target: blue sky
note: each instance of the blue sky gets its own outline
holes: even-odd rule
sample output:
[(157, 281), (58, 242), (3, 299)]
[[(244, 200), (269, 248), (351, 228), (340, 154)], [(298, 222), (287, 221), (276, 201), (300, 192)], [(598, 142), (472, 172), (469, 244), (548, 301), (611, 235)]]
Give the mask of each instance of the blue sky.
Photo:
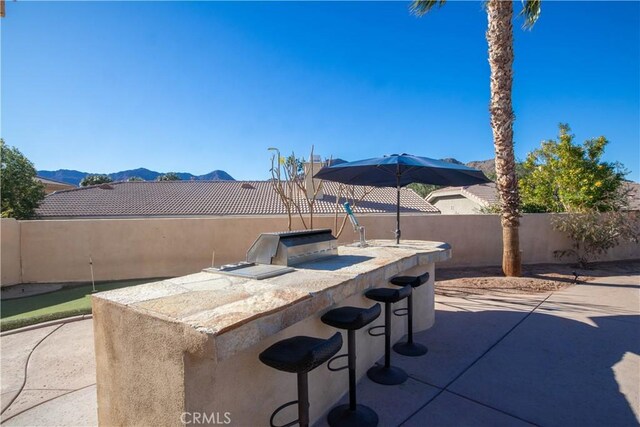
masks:
[[(488, 111), (489, 73), (485, 35), (487, 17), (480, 2), (452, 2), (420, 19), (409, 14), (407, 2), (8, 2), (2, 25), (2, 136), (8, 144), (16, 146), (41, 169), (73, 169), (92, 172), (108, 172), (143, 167), (163, 172), (174, 171), (202, 174), (220, 168), (238, 179), (267, 179), (270, 164), (268, 146), (307, 157), (313, 143), (317, 154), (353, 160), (400, 152), (437, 158), (454, 157), (464, 162), (494, 157)], [(579, 141), (604, 134), (610, 141), (605, 160), (622, 162), (632, 172), (627, 178), (640, 181), (640, 2), (566, 2), (544, 1), (541, 18), (532, 31), (522, 31), (520, 18), (515, 22), (515, 68), (514, 95), (516, 156), (522, 159), (543, 140), (556, 137), (558, 122), (568, 122)]]

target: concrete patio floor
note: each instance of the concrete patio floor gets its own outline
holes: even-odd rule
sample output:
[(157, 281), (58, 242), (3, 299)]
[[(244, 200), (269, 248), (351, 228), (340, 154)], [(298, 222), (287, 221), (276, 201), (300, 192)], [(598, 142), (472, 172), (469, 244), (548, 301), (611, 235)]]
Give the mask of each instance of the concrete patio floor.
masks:
[[(528, 295), (450, 297), (436, 296), (436, 323), (433, 328), (417, 335), (417, 341), (429, 346), (429, 353), (417, 359), (393, 354), (391, 362), (405, 369), (411, 377), (404, 385), (388, 387), (375, 384), (365, 377), (358, 384), (359, 402), (370, 406), (380, 415), (380, 426), (517, 426), (521, 425), (564, 426), (631, 426), (640, 424), (640, 271), (638, 275), (614, 276), (603, 275), (594, 281), (552, 293)], [(91, 319), (0, 337), (2, 378), (2, 425), (15, 425), (44, 426), (97, 425)], [(323, 419), (316, 426), (327, 425)]]

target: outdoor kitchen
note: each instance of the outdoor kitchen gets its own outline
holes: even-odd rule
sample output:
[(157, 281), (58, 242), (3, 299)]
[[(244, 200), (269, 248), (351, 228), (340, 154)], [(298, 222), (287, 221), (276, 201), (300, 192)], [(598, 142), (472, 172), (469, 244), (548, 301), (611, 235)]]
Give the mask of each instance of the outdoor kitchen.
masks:
[[(103, 425), (172, 425), (189, 423), (184, 414), (198, 414), (233, 425), (267, 425), (274, 410), (284, 403), (295, 399), (297, 391), (295, 376), (260, 363), (259, 354), (282, 339), (298, 336), (329, 338), (337, 331), (319, 320), (322, 315), (339, 306), (370, 307), (375, 303), (363, 295), (368, 289), (390, 287), (388, 280), (394, 276), (430, 273), (426, 285), (413, 289), (413, 331), (429, 329), (434, 323), (434, 264), (451, 257), (450, 245), (442, 242), (373, 240), (339, 247), (330, 230), (307, 230), (302, 232), (262, 233), (248, 250), (246, 261), (204, 270), (195, 274), (97, 294), (93, 298), (99, 423)], [(348, 377), (320, 366), (309, 373), (308, 390), (311, 424), (324, 415), (349, 389)], [(358, 330), (357, 370), (359, 378), (384, 355), (385, 339), (376, 337)], [(407, 332), (407, 322), (397, 317), (389, 331), (392, 343), (400, 340)], [(295, 408), (291, 406), (278, 415), (277, 424), (297, 418)], [(340, 353), (346, 352), (346, 334), (344, 330), (345, 343)], [(371, 325), (382, 325), (381, 317)]]

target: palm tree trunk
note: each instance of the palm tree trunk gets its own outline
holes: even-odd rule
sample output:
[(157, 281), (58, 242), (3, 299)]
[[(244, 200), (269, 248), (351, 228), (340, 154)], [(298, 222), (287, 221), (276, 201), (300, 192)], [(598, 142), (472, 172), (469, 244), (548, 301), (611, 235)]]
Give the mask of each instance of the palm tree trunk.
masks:
[(494, 141), (497, 184), (501, 206), (501, 221), (503, 232), (503, 271), (506, 276), (521, 276), (521, 259), (519, 247), (519, 199), (513, 145), (513, 126), (514, 116), (512, 108), (513, 54), (513, 29), (512, 25), (513, 9), (513, 2), (509, 0), (487, 0), (488, 25), (487, 36), (491, 74), (491, 90), (490, 113)]

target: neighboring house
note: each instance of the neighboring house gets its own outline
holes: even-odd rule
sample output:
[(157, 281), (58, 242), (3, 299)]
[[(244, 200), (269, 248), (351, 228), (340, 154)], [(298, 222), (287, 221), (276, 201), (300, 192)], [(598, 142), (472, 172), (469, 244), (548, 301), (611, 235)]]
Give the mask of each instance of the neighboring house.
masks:
[(36, 180), (42, 183), (45, 187), (45, 193), (50, 194), (57, 191), (64, 190), (74, 189), (78, 187), (71, 184), (66, 183), (45, 178), (36, 175)]
[[(38, 216), (43, 219), (105, 218), (168, 217), (270, 215), (286, 215), (285, 206), (269, 181), (195, 181), (118, 182), (55, 192), (45, 197), (37, 211)], [(355, 213), (383, 214), (396, 212), (396, 188), (376, 188), (366, 187), (372, 191), (355, 208)], [(341, 203), (335, 203), (340, 189), (340, 184), (325, 181), (323, 185), (323, 196), (315, 201), (314, 214), (331, 214), (344, 211)], [(401, 189), (401, 213), (438, 214), (438, 210), (410, 189)], [(304, 194), (300, 194), (300, 205), (306, 214), (307, 206)], [(362, 194), (364, 187), (355, 186), (356, 199)]]
[(488, 183), (469, 186), (457, 187), (448, 187), (431, 192), (426, 199), (429, 203), (436, 207), (442, 214), (478, 214), (500, 202), (498, 196), (495, 183)]
[(624, 185), (627, 192), (628, 190), (629, 203), (628, 210), (640, 210), (640, 183), (632, 182), (625, 182)]
[[(434, 191), (427, 196), (426, 200), (435, 207), (443, 214), (474, 214), (481, 213), (494, 206), (498, 205), (499, 199), (495, 183), (489, 183), (464, 187), (448, 187)], [(629, 210), (640, 210), (640, 183), (632, 182), (625, 182), (624, 185), (629, 197)]]

